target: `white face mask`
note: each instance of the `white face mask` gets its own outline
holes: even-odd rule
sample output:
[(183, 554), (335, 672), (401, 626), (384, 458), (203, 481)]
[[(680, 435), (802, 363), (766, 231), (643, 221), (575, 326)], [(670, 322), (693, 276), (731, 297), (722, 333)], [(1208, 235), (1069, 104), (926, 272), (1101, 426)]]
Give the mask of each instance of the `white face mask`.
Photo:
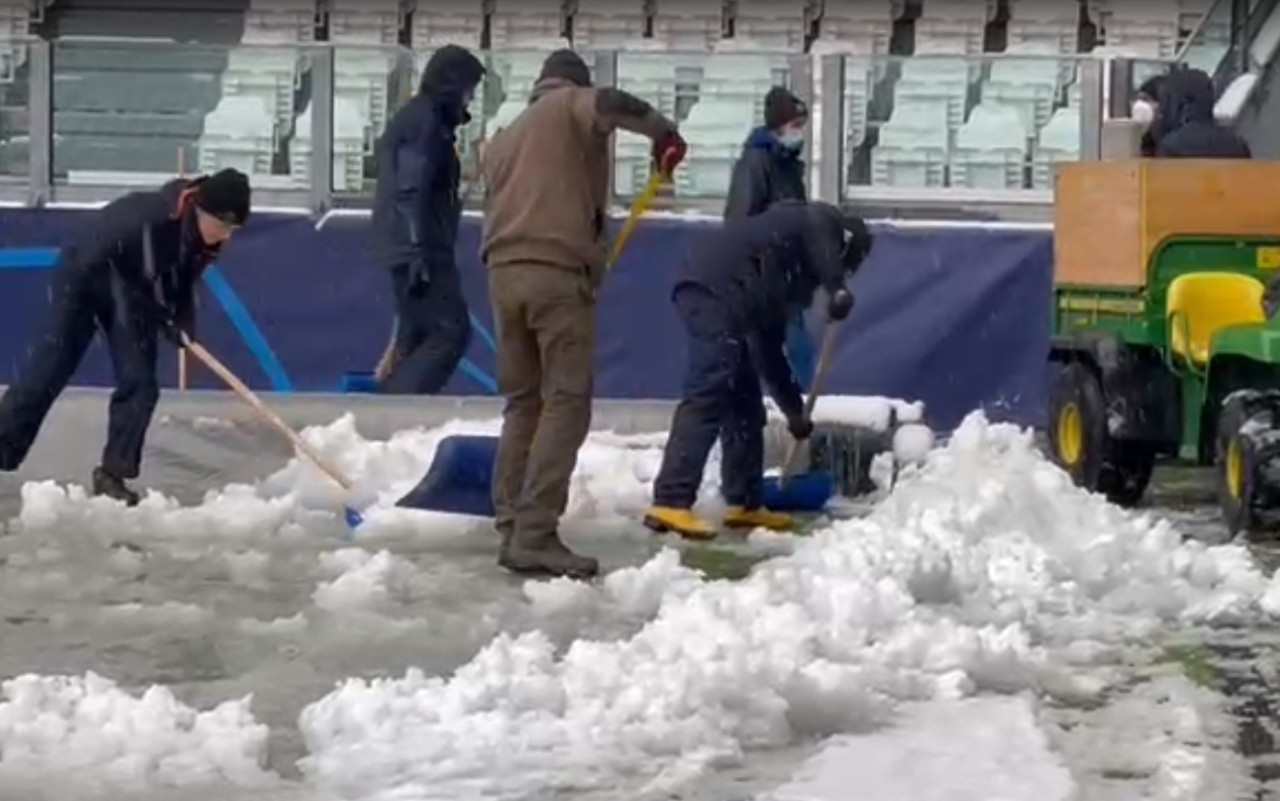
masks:
[(803, 130), (784, 130), (777, 135), (780, 142), (784, 147), (794, 150), (799, 150), (804, 145), (805, 135)]
[(1133, 103), (1131, 110), (1131, 118), (1145, 127), (1150, 126), (1155, 116), (1156, 109), (1154, 104), (1146, 100), (1138, 100)]

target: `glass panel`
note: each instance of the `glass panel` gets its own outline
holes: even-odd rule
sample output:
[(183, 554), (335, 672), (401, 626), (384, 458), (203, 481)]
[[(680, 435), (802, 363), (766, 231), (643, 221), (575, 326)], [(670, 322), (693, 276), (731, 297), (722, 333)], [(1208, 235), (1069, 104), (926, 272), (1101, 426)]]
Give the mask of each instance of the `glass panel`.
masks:
[(390, 118), (416, 92), (415, 62), (413, 53), (407, 49), (393, 46), (343, 45), (334, 47), (333, 169), (333, 191), (347, 193), (372, 193), (376, 183), (376, 145)]
[(1077, 84), (1079, 57), (1058, 53), (1055, 45), (1028, 46), (1016, 54), (934, 55), (846, 60), (844, 105), (848, 146), (846, 172), (849, 187), (867, 186), (927, 190), (946, 188), (989, 191), (1051, 190), (1054, 164), (1080, 158), (1080, 88)]
[(58, 40), (53, 43), (53, 166), (55, 181), (73, 184), (156, 184), (173, 175), (235, 167), (249, 174), (257, 188), (304, 188), (307, 184), (307, 172), (298, 173), (294, 138), (298, 99), (308, 84), (305, 50), (281, 45), (216, 46), (155, 40)]
[(28, 122), (30, 89), (27, 45), (21, 42), (6, 40), (0, 42), (0, 175), (26, 177), (29, 173), (29, 126)]
[(1202, 70), (1213, 76), (1231, 47), (1231, 28), (1232, 0), (1217, 0), (1209, 11), (1200, 19), (1183, 19), (1195, 27), (1179, 53), (1180, 60), (1188, 66)]
[[(680, 199), (720, 200), (727, 196), (732, 168), (750, 131), (762, 122), (764, 96), (773, 85), (789, 85), (789, 52), (694, 53), (690, 52), (624, 52), (617, 55), (617, 86), (646, 100), (680, 124), (682, 134), (690, 142), (690, 158), (675, 171), (673, 192)], [(622, 199), (639, 195), (650, 178), (651, 146), (645, 137), (621, 131), (615, 137), (615, 192)]]

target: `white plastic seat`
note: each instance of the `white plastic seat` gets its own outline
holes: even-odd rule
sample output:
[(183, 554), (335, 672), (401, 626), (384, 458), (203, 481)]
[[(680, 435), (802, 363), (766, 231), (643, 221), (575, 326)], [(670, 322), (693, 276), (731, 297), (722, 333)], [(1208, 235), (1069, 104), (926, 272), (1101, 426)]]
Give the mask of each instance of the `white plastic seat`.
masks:
[(1080, 112), (1078, 107), (1067, 106), (1057, 110), (1046, 124), (1039, 132), (1038, 139), (1033, 150), (1033, 163), (1032, 180), (1033, 188), (1042, 190), (1053, 189), (1054, 164), (1063, 162), (1078, 161), (1080, 156)]
[(807, 28), (807, 8), (804, 0), (735, 0), (734, 35), (736, 39), (752, 42), (765, 49), (787, 52), (803, 52)]
[(974, 107), (968, 120), (958, 129), (950, 157), (950, 186), (978, 189), (1021, 189), (1024, 185), (1023, 177), (1027, 147), (1027, 140), (1019, 109), (1004, 104), (983, 102)]
[(418, 0), (410, 33), (413, 49), (419, 51), (451, 43), (474, 49), (479, 49), (485, 24), (485, 12), (482, 0)]
[(282, 134), (289, 131), (294, 116), (295, 93), (299, 85), (301, 52), (291, 47), (237, 47), (229, 51), (227, 67), (221, 78), (223, 96), (253, 96), (261, 98), (275, 118)]
[(584, 50), (631, 49), (646, 41), (643, 36), (648, 25), (644, 0), (578, 0), (573, 18), (573, 43), (575, 47)]
[(404, 18), (399, 0), (328, 0), (328, 25), (330, 41), (337, 43), (384, 45), (396, 45), (399, 41), (399, 32)]
[(314, 41), (317, 9), (316, 0), (251, 0), (245, 14), (245, 25), (241, 40), (245, 44), (269, 44)]
[(993, 102), (1016, 108), (1019, 112), (1024, 130), (1027, 136), (1047, 122), (1057, 101), (1060, 83), (1064, 76), (1063, 65), (1050, 44), (1024, 46), (1024, 51), (991, 60), (988, 78), (982, 88), (982, 101)]
[(564, 47), (568, 46), (567, 40), (563, 40), (564, 24), (562, 6), (559, 0), (494, 0), (489, 22), (490, 28), (490, 49), (495, 51), (540, 45), (550, 41), (565, 41)]
[(229, 167), (238, 169), (250, 175), (270, 174), (277, 141), (275, 115), (261, 97), (251, 95), (223, 97), (215, 108), (205, 116), (203, 133), (199, 141), (199, 172), (209, 173)]
[(878, 144), (872, 152), (872, 181), (873, 185), (924, 188), (944, 186), (950, 144), (948, 126), (949, 109), (946, 102), (935, 100), (904, 101), (896, 105), (892, 117), (880, 128)]
[(334, 49), (334, 98), (344, 98), (353, 102), (362, 111), (368, 130), (365, 141), (371, 144), (386, 126), (389, 109), (389, 89), (390, 77), (397, 65), (398, 58), (379, 49), (340, 45)]
[(899, 104), (938, 103), (946, 109), (946, 130), (953, 131), (964, 121), (970, 83), (976, 72), (972, 59), (923, 55), (904, 60), (899, 79), (894, 88), (895, 110)]
[(689, 143), (691, 152), (697, 152), (697, 158), (689, 160), (678, 167), (674, 176), (677, 195), (691, 197), (727, 197), (734, 163), (741, 153), (742, 144), (750, 130), (758, 123), (752, 108), (730, 97), (705, 97), (693, 107), (681, 126), (681, 132)]
[(671, 51), (689, 51), (710, 50), (723, 36), (723, 5), (721, 0), (654, 0), (653, 21), (652, 25), (653, 37)]
[[(333, 117), (332, 158), (333, 192), (357, 192), (364, 188), (364, 157), (366, 129), (366, 121), (358, 104), (347, 98), (334, 98)], [(298, 118), (297, 132), (291, 143), (290, 154), (290, 175), (300, 186), (310, 186), (312, 145), (311, 128), (311, 104)]]

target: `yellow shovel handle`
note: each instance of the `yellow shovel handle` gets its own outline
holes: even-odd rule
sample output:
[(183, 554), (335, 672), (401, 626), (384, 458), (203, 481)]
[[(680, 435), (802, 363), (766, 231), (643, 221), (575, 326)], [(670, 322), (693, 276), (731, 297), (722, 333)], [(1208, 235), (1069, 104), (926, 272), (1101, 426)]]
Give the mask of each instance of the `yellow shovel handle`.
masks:
[(632, 205), (628, 218), (614, 242), (608, 265), (611, 269), (615, 265), (636, 227), (639, 221), (648, 210), (662, 185), (668, 178), (655, 169), (642, 193)]

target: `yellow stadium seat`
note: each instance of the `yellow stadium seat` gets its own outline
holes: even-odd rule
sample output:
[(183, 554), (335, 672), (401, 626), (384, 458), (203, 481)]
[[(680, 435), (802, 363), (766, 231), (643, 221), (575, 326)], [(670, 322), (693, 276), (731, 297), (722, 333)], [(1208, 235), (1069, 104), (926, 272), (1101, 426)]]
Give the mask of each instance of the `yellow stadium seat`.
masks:
[(1180, 275), (1170, 284), (1167, 301), (1167, 318), (1169, 325), (1169, 339), (1171, 352), (1191, 365), (1202, 366), (1208, 362), (1213, 337), (1221, 330), (1237, 326), (1263, 323), (1265, 318), (1262, 302), (1264, 286), (1258, 279), (1240, 273), (1204, 272)]

